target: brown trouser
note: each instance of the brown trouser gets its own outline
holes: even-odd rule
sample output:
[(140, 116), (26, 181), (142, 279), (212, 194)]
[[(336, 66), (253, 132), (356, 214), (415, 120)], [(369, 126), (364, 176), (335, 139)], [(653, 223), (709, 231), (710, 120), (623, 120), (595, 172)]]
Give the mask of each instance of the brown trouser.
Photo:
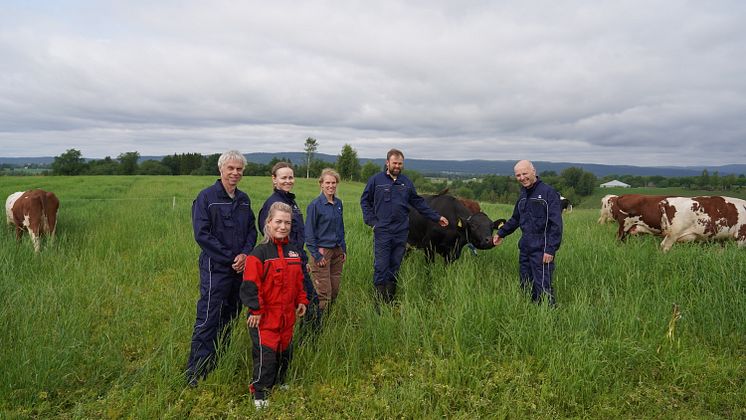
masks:
[(327, 264), (323, 267), (319, 267), (311, 254), (309, 257), (309, 269), (319, 300), (319, 309), (324, 310), (338, 297), (344, 261), (343, 263), (344, 252), (340, 246), (335, 248), (319, 248)]

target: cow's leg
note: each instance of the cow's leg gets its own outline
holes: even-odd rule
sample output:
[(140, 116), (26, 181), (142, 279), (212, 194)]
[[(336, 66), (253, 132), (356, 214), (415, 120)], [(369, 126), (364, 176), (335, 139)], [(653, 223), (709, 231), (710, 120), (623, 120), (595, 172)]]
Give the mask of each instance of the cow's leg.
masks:
[(676, 241), (677, 240), (673, 239), (671, 235), (666, 235), (662, 241), (660, 245), (662, 251), (664, 252), (668, 252)]
[(617, 234), (617, 238), (621, 241), (624, 241), (626, 238), (626, 233), (624, 223), (623, 221), (619, 222), (618, 221), (619, 225)]
[(434, 263), (435, 258), (435, 254), (436, 252), (433, 245), (429, 245), (425, 247), (424, 251), (426, 258), (427, 262), (430, 264)]
[(38, 253), (40, 252), (40, 236), (36, 234), (35, 233), (32, 229), (29, 229), (29, 234), (31, 238), (35, 252)]

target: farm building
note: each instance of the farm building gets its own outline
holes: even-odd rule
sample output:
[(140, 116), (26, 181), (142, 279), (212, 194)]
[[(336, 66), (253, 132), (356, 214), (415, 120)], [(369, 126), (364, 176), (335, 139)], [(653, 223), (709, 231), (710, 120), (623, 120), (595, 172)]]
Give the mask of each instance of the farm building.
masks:
[(620, 181), (616, 180), (612, 180), (612, 181), (607, 182), (600, 185), (601, 188), (608, 188), (617, 187), (628, 188), (631, 186), (630, 185)]

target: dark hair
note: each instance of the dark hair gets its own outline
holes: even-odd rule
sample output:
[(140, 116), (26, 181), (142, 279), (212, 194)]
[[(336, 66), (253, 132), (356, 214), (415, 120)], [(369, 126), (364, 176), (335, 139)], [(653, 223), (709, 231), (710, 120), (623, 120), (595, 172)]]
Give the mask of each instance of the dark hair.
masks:
[(401, 156), (403, 159), (404, 157), (404, 156), (403, 152), (397, 149), (393, 148), (388, 151), (386, 159), (388, 161), (391, 157), (392, 156)]
[(278, 162), (272, 167), (271, 172), (271, 176), (276, 176), (277, 171), (280, 169), (285, 168), (289, 168), (292, 170), (293, 168), (291, 164), (287, 162)]

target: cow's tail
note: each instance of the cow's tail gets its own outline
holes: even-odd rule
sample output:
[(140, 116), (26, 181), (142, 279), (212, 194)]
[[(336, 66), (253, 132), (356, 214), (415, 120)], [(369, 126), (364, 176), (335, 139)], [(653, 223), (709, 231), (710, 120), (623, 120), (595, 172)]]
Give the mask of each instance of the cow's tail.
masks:
[(47, 215), (47, 208), (48, 206), (46, 194), (39, 194), (40, 209), (41, 211), (39, 223), (39, 237), (44, 233), (50, 233), (50, 228), (49, 223)]

